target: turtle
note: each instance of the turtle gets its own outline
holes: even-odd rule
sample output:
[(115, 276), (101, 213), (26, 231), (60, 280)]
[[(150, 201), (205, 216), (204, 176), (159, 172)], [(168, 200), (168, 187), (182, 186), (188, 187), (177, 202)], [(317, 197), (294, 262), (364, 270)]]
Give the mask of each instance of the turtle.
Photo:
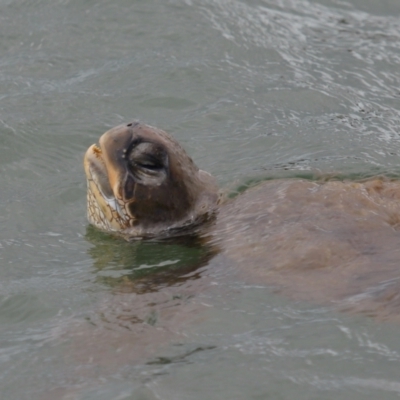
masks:
[(300, 300), (339, 304), (341, 308), (370, 314), (381, 318), (398, 317), (400, 313), (400, 181), (382, 176), (372, 177), (363, 180), (329, 179), (312, 180), (299, 178), (267, 179), (233, 197), (222, 195), (214, 177), (198, 168), (183, 148), (172, 136), (157, 128), (136, 121), (113, 128), (101, 136), (98, 144), (91, 145), (83, 158), (87, 181), (87, 215), (90, 223), (101, 230), (121, 236), (127, 240), (168, 240), (191, 237), (214, 249), (214, 253), (226, 258), (242, 278), (250, 282), (264, 282), (278, 291)]
[(87, 214), (89, 222), (99, 229), (120, 234), (127, 238), (147, 239), (154, 238), (160, 239), (188, 234), (212, 219), (216, 211), (218, 199), (218, 189), (215, 179), (208, 173), (199, 169), (176, 140), (162, 130), (136, 122), (115, 127), (101, 136), (98, 147), (95, 143), (87, 151), (84, 158), (84, 165), (87, 178)]

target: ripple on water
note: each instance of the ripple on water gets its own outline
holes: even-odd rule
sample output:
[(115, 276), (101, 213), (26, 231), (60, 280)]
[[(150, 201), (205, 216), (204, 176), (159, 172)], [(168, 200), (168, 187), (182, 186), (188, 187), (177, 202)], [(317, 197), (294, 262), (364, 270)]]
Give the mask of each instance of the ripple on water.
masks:
[[(262, 286), (232, 282), (230, 267), (218, 258), (205, 262), (210, 282), (199, 279), (203, 270), (186, 271), (193, 279), (159, 270), (185, 265), (189, 251), (163, 252), (151, 245), (146, 251), (104, 238), (93, 241), (85, 232), (85, 184), (81, 162), (84, 151), (108, 128), (136, 117), (174, 133), (200, 165), (226, 183), (261, 174), (261, 178), (305, 174), (310, 178), (314, 170), (354, 176), (389, 173), (399, 177), (400, 75), (400, 26), (397, 2), (274, 0), (182, 0), (134, 2), (47, 1), (0, 1), (0, 89), (0, 382), (4, 399), (50, 398), (142, 398), (155, 399), (254, 398), (339, 399), (391, 398), (400, 394), (397, 363), (399, 359), (398, 327), (290, 301)], [(164, 277), (142, 282), (142, 276), (158, 272)]]

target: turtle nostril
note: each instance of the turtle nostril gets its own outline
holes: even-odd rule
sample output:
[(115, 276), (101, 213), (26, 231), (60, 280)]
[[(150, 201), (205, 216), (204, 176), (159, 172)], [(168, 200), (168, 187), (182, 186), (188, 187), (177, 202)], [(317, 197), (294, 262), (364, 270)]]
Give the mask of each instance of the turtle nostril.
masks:
[(136, 120), (136, 121), (131, 122), (127, 124), (127, 127), (135, 127), (139, 125), (140, 123), (140, 122)]

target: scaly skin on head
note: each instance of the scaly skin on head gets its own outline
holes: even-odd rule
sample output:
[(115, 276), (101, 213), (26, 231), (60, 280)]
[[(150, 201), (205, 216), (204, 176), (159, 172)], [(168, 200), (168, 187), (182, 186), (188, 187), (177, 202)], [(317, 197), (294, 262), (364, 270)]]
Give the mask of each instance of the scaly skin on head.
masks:
[(212, 176), (198, 168), (184, 150), (172, 137), (162, 130), (136, 122), (115, 127), (101, 136), (99, 146), (93, 145), (85, 152), (84, 163), (88, 187), (87, 198), (88, 206), (87, 210), (89, 222), (102, 230), (118, 233), (130, 238), (167, 237), (189, 232), (204, 222), (211, 219), (215, 213), (218, 196), (218, 189)]

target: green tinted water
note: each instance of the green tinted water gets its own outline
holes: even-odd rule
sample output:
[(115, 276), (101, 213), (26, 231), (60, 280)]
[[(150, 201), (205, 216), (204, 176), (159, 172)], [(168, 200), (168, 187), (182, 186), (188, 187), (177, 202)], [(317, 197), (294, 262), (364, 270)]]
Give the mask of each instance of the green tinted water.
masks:
[(209, 0), (92, 1), (88, 0), (0, 0), (0, 390), (2, 399), (308, 399), (391, 399), (400, 396), (398, 326), (290, 301), (264, 286), (248, 286), (230, 277), (229, 265), (210, 250), (191, 245), (129, 244), (88, 229), (85, 217), (85, 183), (81, 159), (87, 147), (110, 127), (137, 118), (174, 134), (200, 166), (215, 175), (221, 184), (236, 187), (250, 179), (267, 179), (285, 176), (312, 176), (329, 173), (345, 176), (365, 176), (382, 173), (399, 176), (400, 76), (400, 5), (399, 1)]

